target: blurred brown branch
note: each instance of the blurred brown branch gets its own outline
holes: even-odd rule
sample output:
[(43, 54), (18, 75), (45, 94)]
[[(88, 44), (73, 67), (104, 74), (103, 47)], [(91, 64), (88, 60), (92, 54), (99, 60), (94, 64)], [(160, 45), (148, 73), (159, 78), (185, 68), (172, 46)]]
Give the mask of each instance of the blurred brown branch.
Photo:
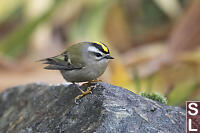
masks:
[(177, 53), (190, 50), (193, 50), (199, 46), (200, 46), (200, 26), (200, 7), (199, 9), (200, 1), (198, 0), (194, 0), (193, 2), (186, 13), (184, 15), (182, 19), (176, 24), (173, 32), (172, 33), (168, 43), (169, 47), (168, 51), (170, 55), (171, 54), (176, 55)]
[(194, 50), (199, 46), (200, 38), (200, 27), (197, 25), (200, 25), (200, 13), (199, 15), (200, 10), (199, 6), (200, 2), (199, 0), (194, 0), (188, 10), (183, 16), (177, 23), (174, 27), (174, 29), (171, 34), (167, 43), (168, 44), (168, 48), (167, 51), (158, 57), (151, 61), (149, 63), (145, 68), (141, 75), (146, 75), (146, 76), (153, 73), (157, 71), (163, 66), (171, 64), (172, 65), (171, 63), (183, 60), (182, 59), (182, 55), (179, 55), (182, 53), (187, 51)]

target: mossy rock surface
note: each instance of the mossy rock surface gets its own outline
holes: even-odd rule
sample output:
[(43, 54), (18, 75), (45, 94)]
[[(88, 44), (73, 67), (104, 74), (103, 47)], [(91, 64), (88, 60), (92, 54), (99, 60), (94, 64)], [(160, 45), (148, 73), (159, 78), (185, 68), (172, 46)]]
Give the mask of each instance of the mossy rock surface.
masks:
[(154, 133), (161, 132), (165, 133), (169, 132), (176, 133), (181, 133), (185, 132), (185, 111), (178, 107), (171, 107), (135, 94), (123, 88), (104, 83), (96, 83), (92, 93), (84, 97), (80, 100), (78, 105), (74, 103), (74, 98), (81, 93), (80, 92), (76, 85), (63, 85), (31, 84), (19, 86), (7, 89), (6, 91), (0, 94), (0, 133), (4, 133), (8, 132), (12, 133), (33, 133), (37, 132), (58, 133), (81, 133), (79, 132), (89, 133), (93, 132), (100, 133), (111, 133), (126, 132), (147, 133), (145, 132)]

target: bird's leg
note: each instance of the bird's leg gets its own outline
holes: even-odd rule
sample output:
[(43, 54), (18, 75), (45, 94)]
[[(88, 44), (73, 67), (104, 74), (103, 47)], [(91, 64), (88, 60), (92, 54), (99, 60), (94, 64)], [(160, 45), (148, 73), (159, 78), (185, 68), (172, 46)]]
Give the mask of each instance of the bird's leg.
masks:
[(102, 80), (94, 79), (96, 80), (92, 80), (82, 84), (81, 86), (87, 85), (95, 82), (102, 82)]
[[(91, 92), (92, 88), (93, 87), (96, 85), (91, 85), (93, 86), (87, 87), (87, 89), (88, 90), (84, 91), (78, 87), (81, 92), (81, 94), (77, 96), (76, 95), (75, 102), (76, 104), (77, 102), (77, 100), (81, 99), (83, 97), (88, 94), (92, 94), (92, 90)], [(103, 80), (99, 80), (95, 79), (96, 80), (88, 81), (88, 82), (81, 85), (82, 86), (94, 83), (95, 82), (99, 82)]]
[(92, 87), (88, 87), (86, 91), (83, 91), (83, 90), (79, 88), (79, 90), (80, 90), (82, 94), (77, 96), (76, 95), (75, 102), (76, 104), (77, 102), (77, 100), (81, 99), (83, 97), (88, 94), (92, 94), (91, 88), (93, 87), (91, 86)]
[(90, 83), (95, 82), (102, 82), (102, 80), (97, 79), (93, 79), (95, 80), (90, 81)]

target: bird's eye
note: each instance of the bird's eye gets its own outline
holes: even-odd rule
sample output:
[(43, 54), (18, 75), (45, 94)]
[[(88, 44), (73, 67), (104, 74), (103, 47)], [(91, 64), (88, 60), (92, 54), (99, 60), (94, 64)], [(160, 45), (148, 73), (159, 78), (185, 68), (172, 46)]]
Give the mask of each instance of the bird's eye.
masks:
[(101, 57), (102, 55), (99, 53), (95, 53), (96, 58), (97, 57)]

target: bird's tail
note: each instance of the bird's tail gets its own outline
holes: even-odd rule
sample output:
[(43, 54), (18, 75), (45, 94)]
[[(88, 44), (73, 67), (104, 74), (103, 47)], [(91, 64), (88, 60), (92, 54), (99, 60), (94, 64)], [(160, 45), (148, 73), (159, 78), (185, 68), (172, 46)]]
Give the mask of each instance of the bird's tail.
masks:
[(63, 70), (67, 69), (67, 65), (65, 61), (64, 63), (64, 60), (59, 59), (58, 56), (53, 56), (55, 57), (46, 58), (38, 61), (42, 61), (44, 65), (45, 64), (48, 64), (48, 66), (44, 67), (44, 69), (59, 70)]

